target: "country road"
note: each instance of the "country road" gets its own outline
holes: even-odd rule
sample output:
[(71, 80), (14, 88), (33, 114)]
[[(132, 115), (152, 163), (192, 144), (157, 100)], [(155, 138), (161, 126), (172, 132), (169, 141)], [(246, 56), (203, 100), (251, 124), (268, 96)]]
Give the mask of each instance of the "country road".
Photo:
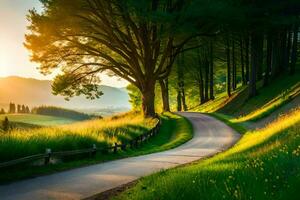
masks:
[(188, 163), (214, 154), (224, 150), (232, 145), (239, 139), (240, 135), (223, 123), (209, 116), (198, 113), (179, 113), (189, 119), (193, 125), (194, 129), (194, 137), (186, 143), (174, 149), (158, 153), (129, 158), (122, 159), (94, 165), (80, 168), (45, 176), (35, 178), (0, 186), (0, 200), (25, 200), (62, 199), (66, 200), (71, 199), (79, 199), (91, 196), (96, 194), (113, 188), (132, 181), (144, 176), (151, 174), (160, 170), (174, 167), (179, 165)]

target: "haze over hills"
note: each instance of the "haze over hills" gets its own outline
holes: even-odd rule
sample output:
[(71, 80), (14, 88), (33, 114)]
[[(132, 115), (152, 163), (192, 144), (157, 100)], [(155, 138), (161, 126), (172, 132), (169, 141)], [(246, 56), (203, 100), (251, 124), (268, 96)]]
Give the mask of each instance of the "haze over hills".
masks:
[(0, 78), (0, 107), (7, 108), (9, 102), (13, 102), (16, 104), (23, 104), (27, 105), (31, 107), (43, 105), (50, 105), (68, 108), (73, 109), (84, 110), (88, 110), (90, 111), (98, 109), (111, 108), (109, 109), (121, 108), (125, 110), (130, 108), (129, 99), (128, 93), (125, 88), (117, 88), (109, 86), (103, 85), (100, 86), (100, 90), (104, 93), (99, 99), (93, 100), (89, 100), (82, 96), (73, 98), (69, 101), (64, 100), (64, 97), (60, 96), (56, 96), (52, 94), (51, 85), (51, 81), (47, 80), (39, 80), (31, 78), (25, 78), (12, 76), (10, 77)]

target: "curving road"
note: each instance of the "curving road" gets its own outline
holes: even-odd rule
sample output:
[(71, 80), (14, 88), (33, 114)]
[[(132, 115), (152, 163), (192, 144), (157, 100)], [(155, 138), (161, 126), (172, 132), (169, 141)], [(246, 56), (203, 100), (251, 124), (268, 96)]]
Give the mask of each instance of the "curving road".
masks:
[(79, 199), (91, 196), (98, 193), (114, 188), (137, 179), (143, 176), (151, 174), (160, 170), (170, 168), (197, 160), (215, 154), (228, 148), (236, 142), (240, 136), (232, 129), (223, 123), (209, 116), (198, 113), (178, 113), (188, 118), (192, 122), (194, 129), (194, 138), (177, 148), (163, 152), (146, 155), (118, 160), (94, 165), (45, 176), (35, 178), (17, 182), (7, 185), (0, 186), (0, 200), (25, 200), (62, 199), (66, 200), (71, 199)]

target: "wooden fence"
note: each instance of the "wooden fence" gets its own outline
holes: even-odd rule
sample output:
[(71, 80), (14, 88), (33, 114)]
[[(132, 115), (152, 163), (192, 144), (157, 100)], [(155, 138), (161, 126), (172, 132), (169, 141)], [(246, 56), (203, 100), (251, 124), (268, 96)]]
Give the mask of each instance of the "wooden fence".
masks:
[(58, 157), (64, 157), (77, 155), (84, 154), (90, 154), (90, 156), (94, 156), (98, 153), (96, 152), (107, 153), (111, 152), (115, 153), (119, 150), (125, 150), (128, 148), (137, 148), (145, 142), (149, 140), (149, 139), (157, 134), (161, 125), (161, 121), (158, 117), (158, 121), (154, 128), (143, 134), (138, 136), (132, 140), (126, 143), (118, 144), (116, 143), (112, 146), (100, 148), (97, 147), (96, 144), (92, 144), (91, 147), (92, 148), (84, 149), (67, 151), (53, 152), (52, 153), (52, 149), (48, 148), (45, 151), (45, 153), (34, 155), (29, 156), (9, 161), (0, 163), (0, 168), (8, 167), (31, 162), (43, 159), (45, 165), (49, 164), (51, 160), (51, 158)]

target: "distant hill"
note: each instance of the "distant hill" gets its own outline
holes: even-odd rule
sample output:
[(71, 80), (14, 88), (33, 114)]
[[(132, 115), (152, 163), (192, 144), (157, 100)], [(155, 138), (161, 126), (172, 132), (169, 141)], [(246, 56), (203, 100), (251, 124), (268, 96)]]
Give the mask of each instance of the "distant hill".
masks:
[(51, 88), (51, 81), (45, 80), (39, 80), (30, 78), (26, 78), (11, 76), (13, 77), (0, 78), (0, 107), (7, 108), (9, 102), (13, 102), (17, 104), (23, 104), (27, 105), (31, 107), (43, 105), (49, 105), (56, 106), (73, 109), (88, 110), (109, 108), (113, 109), (117, 108), (121, 108), (125, 110), (130, 108), (128, 92), (123, 88), (118, 88), (102, 85), (101, 84), (100, 89), (104, 94), (99, 99), (93, 100), (86, 99), (85, 97), (74, 97), (69, 101), (65, 101), (63, 96), (53, 96)]

